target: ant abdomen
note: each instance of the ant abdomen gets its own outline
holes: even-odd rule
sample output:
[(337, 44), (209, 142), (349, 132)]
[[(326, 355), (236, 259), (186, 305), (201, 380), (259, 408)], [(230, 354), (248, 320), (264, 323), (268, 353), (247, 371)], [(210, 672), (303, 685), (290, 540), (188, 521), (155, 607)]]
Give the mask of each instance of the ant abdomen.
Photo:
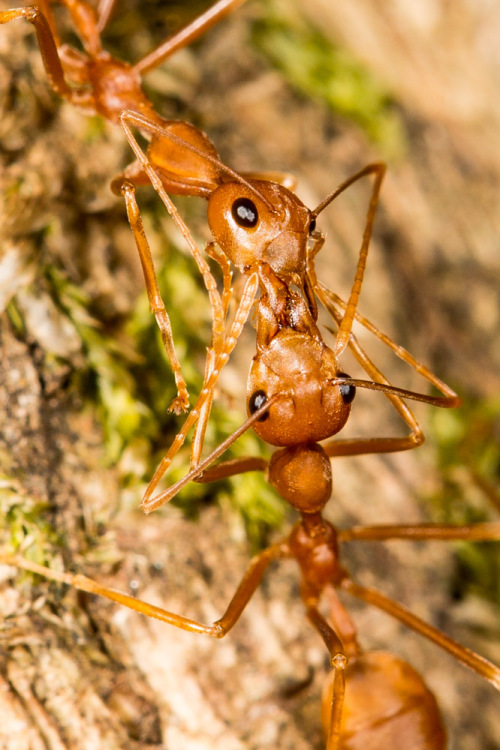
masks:
[[(163, 121), (164, 132), (153, 135), (147, 151), (148, 157), (154, 165), (167, 190), (180, 194), (207, 197), (216, 189), (222, 178), (221, 170), (215, 162), (219, 158), (215, 147), (205, 133), (188, 122), (180, 121)], [(165, 132), (185, 141), (193, 146), (198, 151), (179, 148), (176, 142), (165, 137)], [(214, 161), (207, 160), (207, 155), (211, 156)]]
[[(414, 750), (443, 750), (446, 746), (446, 734), (436, 700), (415, 669), (401, 659), (387, 652), (374, 651), (360, 654), (349, 659), (345, 672), (346, 684), (340, 734), (339, 750), (378, 750), (382, 748), (410, 748)], [(333, 677), (332, 672), (325, 682), (322, 705), (322, 718), (324, 729), (328, 731), (331, 712)]]

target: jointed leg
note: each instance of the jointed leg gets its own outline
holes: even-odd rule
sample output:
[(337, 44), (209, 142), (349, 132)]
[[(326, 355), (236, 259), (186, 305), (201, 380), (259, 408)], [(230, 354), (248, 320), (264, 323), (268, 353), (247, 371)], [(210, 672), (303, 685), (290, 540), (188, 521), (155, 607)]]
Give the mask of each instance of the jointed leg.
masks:
[[(421, 400), (436, 406), (451, 408), (460, 404), (460, 400), (452, 390), (438, 379), (422, 365), (420, 371), (425, 377), (424, 369), (433, 384), (445, 393), (445, 397), (434, 397), (414, 392), (396, 388), (390, 384), (383, 374), (370, 359), (359, 343), (356, 336), (351, 332), (348, 345), (354, 356), (374, 382), (388, 387), (384, 394), (389, 400), (411, 430), (410, 436), (398, 438), (382, 438), (338, 440), (333, 440), (324, 446), (330, 457), (383, 452), (393, 452), (411, 449), (421, 444), (424, 439), (423, 433), (417, 420), (404, 401), (405, 397), (417, 400)], [(320, 299), (339, 326), (342, 319), (342, 314), (328, 296), (323, 293), (323, 288), (317, 282), (312, 265), (309, 270), (314, 287)], [(370, 387), (368, 382), (358, 381), (361, 386)], [(383, 390), (380, 386), (374, 389)], [(407, 352), (409, 358), (413, 359)]]
[(52, 8), (53, 4), (53, 0), (38, 0), (36, 6), (44, 17), (48, 24), (50, 28), (51, 33), (54, 42), (57, 48), (61, 48), (61, 42), (55, 21), (53, 12)]
[(340, 730), (345, 690), (345, 669), (347, 665), (347, 660), (342, 642), (336, 633), (319, 611), (315, 604), (309, 603), (306, 608), (308, 618), (322, 638), (330, 654), (330, 660), (334, 673), (333, 690), (330, 717), (326, 750), (338, 750), (340, 739)]
[(0, 11), (0, 25), (14, 20), (24, 18), (35, 26), (40, 51), (49, 81), (54, 91), (64, 98), (77, 105), (85, 107), (91, 107), (93, 103), (93, 97), (88, 92), (72, 88), (68, 85), (65, 79), (65, 72), (59, 55), (57, 38), (53, 32), (52, 22), (47, 19), (42, 11), (37, 6)]
[[(386, 334), (379, 329), (370, 321), (356, 312), (355, 319), (381, 341), (393, 351), (396, 356), (416, 370), (419, 374), (427, 380), (445, 395), (446, 405), (450, 407), (455, 407), (460, 405), (460, 399), (452, 389), (427, 368), (424, 364), (420, 362), (403, 347), (397, 344)], [(316, 290), (326, 308), (333, 315), (333, 310), (337, 307), (344, 309), (348, 306), (339, 296), (320, 283), (316, 283)], [(443, 399), (437, 405), (445, 403)]]
[[(381, 186), (386, 169), (385, 164), (381, 163), (376, 163), (367, 166), (345, 181), (327, 197), (321, 203), (311, 214), (315, 217), (337, 197), (355, 182), (370, 174), (374, 174), (375, 178), (365, 223), (365, 227), (356, 270), (355, 278), (345, 312), (339, 327), (334, 348), (334, 355), (339, 356), (343, 352), (348, 343), (362, 285), (366, 263)], [(316, 245), (315, 252), (319, 250), (323, 243)]]
[[(206, 261), (201, 254), (193, 239), (189, 230), (166, 191), (158, 175), (134, 137), (124, 113), (122, 113), (121, 120), (124, 131), (135, 154), (143, 169), (147, 174), (152, 185), (160, 197), (185, 240), (192, 255), (198, 266), (208, 292), (212, 311), (214, 333), (215, 337), (223, 337), (224, 325), (224, 317), (222, 304), (215, 280)], [(146, 117), (145, 122), (155, 126)], [(135, 117), (134, 113), (129, 113), (131, 117)]]
[(0, 563), (29, 571), (49, 579), (63, 583), (85, 592), (102, 596), (140, 613), (187, 631), (210, 635), (217, 638), (223, 637), (235, 625), (253, 594), (260, 583), (267, 567), (271, 561), (288, 556), (289, 552), (286, 543), (271, 546), (252, 559), (236, 592), (222, 617), (211, 625), (204, 624), (142, 601), (113, 589), (104, 586), (85, 576), (65, 573), (36, 564), (24, 558), (13, 555), (0, 554)]
[[(404, 437), (335, 439), (327, 443), (323, 446), (329, 456), (333, 457), (337, 456), (358, 455), (367, 453), (394, 452), (411, 449), (421, 444), (424, 440), (423, 432), (413, 413), (399, 395), (392, 393), (385, 393), (386, 396), (411, 430), (410, 434)], [(349, 347), (355, 357), (368, 374), (377, 382), (392, 387), (389, 382), (382, 373), (369, 358), (359, 344), (355, 335), (351, 332), (349, 342)], [(335, 309), (329, 310), (337, 321), (340, 322), (340, 315)]]
[[(159, 482), (171, 464), (173, 459), (183, 444), (189, 430), (198, 420), (205, 402), (210, 399), (221, 370), (226, 363), (240, 335), (253, 303), (258, 285), (257, 274), (252, 274), (247, 281), (240, 305), (228, 335), (225, 339), (223, 350), (217, 354), (214, 367), (195, 405), (189, 414), (167, 453), (158, 467), (147, 489), (142, 502), (143, 509), (148, 513), (156, 509), (172, 498), (180, 488), (190, 480), (202, 472), (205, 467), (201, 462), (198, 472), (196, 468), (174, 486), (153, 497), (154, 492)], [(269, 406), (270, 400), (265, 406)]]
[[(454, 392), (407, 352), (365, 319), (357, 313), (357, 302), (359, 297), (381, 184), (385, 169), (383, 164), (374, 164), (367, 167), (345, 182), (316, 208), (312, 215), (318, 215), (323, 208), (354, 182), (367, 174), (375, 173), (375, 181), (369, 206), (356, 274), (349, 301), (345, 303), (336, 295), (318, 282), (314, 267), (314, 257), (324, 245), (324, 239), (320, 233), (313, 233), (312, 238), (317, 241), (308, 256), (308, 280), (322, 303), (330, 313), (338, 326), (334, 348), (334, 352), (338, 357), (347, 345), (358, 361), (372, 379), (375, 384), (352, 380), (351, 384), (382, 391), (412, 431), (409, 436), (400, 438), (386, 438), (334, 440), (324, 446), (329, 456), (341, 456), (380, 452), (391, 452), (410, 449), (422, 443), (424, 438), (418, 422), (403, 400), (405, 397), (448, 408), (458, 406), (461, 401)], [(352, 331), (352, 324), (355, 318), (396, 353), (402, 359), (413, 367), (443, 393), (445, 397), (433, 397), (402, 390), (392, 386), (363, 350)]]
[[(192, 182), (188, 182), (188, 190), (178, 174), (172, 181), (176, 186), (183, 185), (182, 193), (208, 196), (221, 182), (223, 174), (244, 186), (260, 200), (264, 202), (270, 211), (274, 213), (274, 207), (271, 201), (241, 174), (230, 168), (220, 160), (214, 147), (208, 137), (195, 127), (180, 121), (158, 121), (134, 111), (126, 110), (121, 113), (120, 120), (128, 141), (137, 158), (137, 165), (132, 165), (132, 171), (126, 170), (125, 176), (135, 181), (136, 175), (144, 185), (144, 174), (148, 175), (150, 182), (170, 212), (168, 202), (164, 198), (164, 190), (158, 189), (161, 182), (160, 175), (155, 172), (155, 164), (142, 151), (132, 133), (131, 127), (136, 128), (149, 135), (152, 141), (156, 138), (158, 142), (167, 141), (175, 148), (183, 149), (185, 159), (189, 165), (188, 154), (195, 155), (195, 174), (192, 173), (193, 167), (187, 168), (184, 177), (195, 178), (197, 183), (206, 182), (203, 189), (194, 190)], [(189, 127), (189, 132), (182, 136), (166, 125), (176, 125), (175, 129)], [(112, 189), (116, 192), (116, 182), (111, 182)], [(207, 172), (203, 173), (203, 164)]]
[[(218, 263), (222, 271), (223, 277), (222, 308), (222, 317), (225, 323), (227, 319), (229, 305), (232, 295), (231, 283), (232, 277), (230, 262), (214, 242), (209, 242), (205, 249), (207, 255)], [(213, 395), (216, 383), (214, 383), (211, 395), (206, 401), (202, 408), (196, 425), (191, 448), (190, 468), (192, 469), (199, 463), (203, 446), (204, 438), (213, 400)], [(209, 381), (216, 362), (217, 353), (223, 349), (225, 330), (221, 330), (221, 326), (213, 327), (211, 345), (207, 352), (203, 389)]]
[(496, 689), (500, 691), (500, 669), (489, 661), (459, 644), (436, 628), (423, 621), (404, 607), (375, 589), (362, 586), (346, 577), (340, 585), (341, 588), (357, 598), (375, 606), (389, 614), (418, 633), (424, 636), (451, 654), (459, 661), (489, 681)]
[(338, 538), (340, 542), (359, 541), (383, 541), (398, 540), (421, 541), (455, 541), (462, 540), (474, 542), (485, 541), (500, 541), (500, 523), (495, 521), (490, 523), (480, 523), (459, 526), (446, 524), (387, 525), (360, 526), (338, 531)]
[(220, 248), (219, 249), (214, 240), (206, 244), (205, 253), (220, 266), (223, 276), (222, 309), (222, 317), (226, 321), (230, 302), (233, 297), (231, 285), (232, 279), (232, 274), (230, 261)]
[(186, 26), (181, 29), (134, 65), (135, 70), (142, 75), (146, 72), (159, 66), (163, 61), (169, 57), (176, 51), (185, 47), (204, 33), (233, 10), (243, 3), (246, 0), (219, 0), (198, 16)]
[[(215, 383), (210, 393), (200, 410), (198, 419), (196, 423), (191, 446), (190, 469), (192, 469), (199, 464), (204, 442), (205, 434), (212, 406), (215, 386)], [(205, 366), (205, 371), (202, 389), (203, 390), (209, 382), (213, 371), (215, 367), (216, 351), (215, 347), (211, 346), (207, 351)], [(222, 341), (221, 348), (224, 345)]]
[(153, 261), (135, 196), (135, 186), (131, 183), (125, 181), (122, 185), (122, 191), (126, 204), (128, 218), (136, 243), (145, 279), (145, 283), (151, 310), (157, 321), (161, 334), (162, 340), (174, 374), (177, 390), (177, 396), (172, 402), (168, 410), (177, 413), (189, 409), (189, 398), (186, 383), (182, 375), (180, 363), (176, 353), (170, 321), (158, 287)]
[(102, 33), (108, 22), (113, 12), (116, 0), (99, 0), (97, 11), (97, 29), (99, 33)]

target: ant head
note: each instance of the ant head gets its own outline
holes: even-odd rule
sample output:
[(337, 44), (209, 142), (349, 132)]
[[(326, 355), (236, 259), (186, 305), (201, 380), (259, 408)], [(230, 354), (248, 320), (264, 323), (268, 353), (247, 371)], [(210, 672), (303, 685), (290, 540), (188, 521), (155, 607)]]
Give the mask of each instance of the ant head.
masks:
[(302, 275), (306, 268), (306, 252), (311, 216), (309, 211), (293, 193), (283, 186), (273, 182), (261, 180), (248, 180), (244, 182), (227, 182), (215, 190), (209, 198), (208, 209), (208, 219), (213, 236), (223, 251), (235, 266), (242, 272), (254, 270), (262, 263), (267, 263), (276, 275), (286, 280), (292, 273)]
[(254, 429), (263, 440), (275, 446), (290, 446), (321, 441), (332, 436), (342, 429), (348, 419), (355, 390), (351, 385), (342, 385), (341, 380), (345, 375), (339, 371), (336, 360), (332, 352), (324, 343), (306, 334), (284, 327), (273, 338), (268, 346), (256, 355), (250, 371), (247, 390), (247, 407), (249, 414), (253, 413), (275, 394), (282, 395), (254, 425)]

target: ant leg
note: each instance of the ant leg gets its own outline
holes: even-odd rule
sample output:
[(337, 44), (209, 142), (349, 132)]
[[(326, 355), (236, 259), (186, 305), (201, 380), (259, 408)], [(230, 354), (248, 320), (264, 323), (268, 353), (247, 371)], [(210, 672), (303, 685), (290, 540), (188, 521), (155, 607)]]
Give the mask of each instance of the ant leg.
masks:
[(222, 315), (224, 320), (226, 319), (230, 302), (233, 295), (231, 286), (232, 278), (231, 264), (227, 257), (216, 244), (214, 240), (206, 244), (205, 253), (220, 266), (223, 276), (222, 309)]
[[(378, 205), (381, 185), (386, 169), (385, 163), (375, 163), (367, 166), (345, 181), (316, 207), (312, 213), (314, 218), (338, 196), (356, 181), (370, 174), (374, 174), (375, 178), (366, 218), (361, 247), (359, 253), (355, 277), (344, 315), (340, 324), (333, 351), (336, 356), (340, 356), (348, 344), (354, 318), (362, 285), (370, 241), (372, 234), (376, 211)], [(323, 243), (315, 248), (314, 254), (319, 250)]]
[(491, 522), (489, 523), (478, 523), (469, 525), (431, 524), (403, 525), (394, 525), (358, 526), (339, 531), (338, 536), (340, 542), (359, 541), (385, 541), (396, 540), (423, 541), (456, 541), (461, 540), (473, 542), (500, 541), (500, 522)]
[[(231, 282), (232, 278), (231, 266), (229, 260), (213, 241), (207, 244), (205, 251), (210, 258), (218, 263), (223, 273), (222, 318), (226, 321), (229, 306), (232, 296)], [(203, 445), (205, 433), (212, 404), (214, 391), (216, 383), (214, 384), (211, 395), (202, 408), (196, 426), (191, 448), (190, 469), (199, 463)], [(213, 329), (210, 349), (208, 349), (204, 377), (203, 388), (208, 381), (215, 364), (216, 353), (223, 347), (222, 331), (217, 331)]]
[[(328, 456), (333, 457), (366, 454), (364, 453), (397, 452), (412, 449), (424, 443), (424, 436), (421, 428), (413, 413), (399, 395), (387, 391), (385, 395), (410, 429), (410, 434), (404, 437), (335, 439), (322, 445)], [(386, 385), (391, 388), (390, 383), (381, 372), (368, 357), (356, 339), (355, 335), (350, 333), (349, 347), (366, 372), (379, 383)], [(341, 316), (337, 316), (337, 322)]]
[(59, 54), (57, 46), (57, 38), (53, 33), (51, 24), (40, 10), (36, 6), (0, 11), (0, 25), (22, 17), (34, 25), (43, 62), (51, 87), (60, 96), (79, 106), (91, 107), (93, 103), (93, 96), (86, 91), (80, 92), (69, 86), (65, 79), (65, 72)]
[(32, 562), (20, 556), (0, 554), (0, 563), (13, 566), (70, 586), (82, 591), (107, 598), (140, 613), (187, 631), (208, 635), (218, 638), (224, 637), (235, 625), (253, 594), (260, 583), (267, 567), (273, 560), (289, 556), (287, 543), (279, 543), (271, 546), (252, 559), (236, 592), (222, 617), (210, 626), (171, 612), (100, 584), (84, 575), (64, 573)]
[[(214, 329), (214, 336), (223, 338), (224, 324), (224, 315), (221, 301), (216, 282), (207, 263), (201, 254), (189, 230), (166, 191), (157, 173), (137, 143), (127, 122), (126, 111), (120, 117), (124, 131), (129, 142), (144, 170), (147, 174), (152, 185), (158, 194), (185, 240), (202, 276), (209, 295)], [(119, 183), (114, 183), (113, 188), (118, 194), (124, 181), (120, 179)], [(146, 118), (143, 123), (156, 127)]]
[(169, 57), (176, 51), (187, 46), (219, 21), (244, 2), (246, 0), (218, 0), (218, 1), (169, 38), (146, 56), (135, 63), (134, 67), (135, 71), (141, 75), (159, 66), (163, 61)]
[[(356, 320), (387, 346), (401, 359), (412, 367), (421, 375), (445, 395), (449, 406), (459, 406), (461, 402), (456, 393), (425, 366), (414, 357), (405, 349), (394, 341), (371, 322), (358, 313), (355, 306), (354, 313), (354, 319)], [(339, 328), (344, 324), (344, 319), (351, 304), (352, 292), (349, 302), (345, 302), (337, 295), (318, 281), (312, 258), (323, 248), (325, 237), (319, 232), (313, 232), (311, 236), (315, 243), (311, 251), (309, 252), (307, 274), (311, 284), (322, 303), (333, 317)], [(384, 175), (385, 165), (374, 164), (367, 167), (342, 184), (332, 195), (327, 197), (313, 213), (317, 214), (330, 202), (355, 181), (372, 171), (377, 172), (377, 167), (381, 167), (382, 171), (378, 175), (374, 185), (366, 222), (361, 253), (366, 244), (366, 253), (368, 249), (368, 243), (371, 236), (380, 189), (380, 184)], [(335, 307), (341, 308), (344, 312), (343, 316)], [(372, 364), (373, 372), (380, 374)], [(352, 320), (348, 332), (351, 332)], [(341, 353), (335, 349), (337, 356)], [(363, 351), (363, 356), (369, 361)]]
[(102, 52), (102, 46), (98, 24), (98, 17), (95, 9), (85, 0), (59, 0), (65, 6), (70, 14), (76, 30), (86, 51), (92, 59), (96, 57)]
[[(209, 243), (206, 249), (209, 256), (219, 262), (223, 273), (223, 298), (220, 297), (215, 280), (207, 263), (194, 242), (188, 229), (168, 195), (160, 184), (160, 195), (186, 240), (205, 282), (211, 305), (213, 326), (211, 345), (208, 351), (205, 375), (202, 391), (206, 396), (196, 417), (196, 430), (193, 443), (191, 465), (198, 463), (202, 448), (204, 435), (210, 411), (213, 394), (221, 367), (216, 366), (218, 354), (223, 351), (226, 339), (225, 334), (225, 321), (231, 293), (231, 271), (227, 259), (222, 260), (223, 256), (216, 251), (214, 243)], [(140, 217), (140, 213), (135, 198), (135, 189), (133, 183), (123, 180), (120, 189), (126, 200), (129, 222), (133, 231), (143, 267), (151, 308), (156, 316), (158, 311), (165, 316), (164, 324), (168, 322), (168, 330), (159, 323), (166, 350), (171, 360), (178, 386), (178, 397), (174, 401), (170, 408), (178, 413), (180, 409), (187, 408), (187, 391), (184, 381), (180, 382), (180, 367), (173, 348), (173, 339), (169, 321), (157, 286), (152, 259)], [(213, 370), (217, 370), (216, 376), (212, 377)], [(231, 351), (235, 344), (236, 340), (231, 345)], [(180, 390), (183, 384), (185, 393)]]
[(102, 33), (108, 22), (113, 12), (117, 0), (99, 0), (97, 8), (97, 22), (96, 27), (98, 32)]
[[(385, 391), (384, 395), (389, 399), (393, 406), (411, 430), (410, 435), (400, 438), (383, 438), (334, 440), (323, 446), (330, 457), (354, 455), (365, 453), (393, 452), (411, 449), (423, 443), (424, 436), (419, 424), (412, 412), (402, 399), (406, 397), (427, 402), (440, 407), (451, 408), (460, 405), (460, 399), (446, 384), (442, 383), (442, 391), (445, 397), (431, 397), (409, 391), (405, 392), (392, 386), (382, 373), (370, 359), (358, 342), (356, 337), (351, 331), (348, 345), (354, 356), (368, 374), (379, 384), (378, 389), (374, 383), (374, 389)], [(317, 282), (312, 265), (309, 270), (316, 294), (339, 326), (343, 316), (336, 308), (331, 299), (324, 295), (322, 288)], [(432, 378), (431, 382), (439, 388), (441, 381), (434, 376), (427, 369), (421, 366), (420, 372), (425, 375), (424, 370)], [(368, 382), (358, 381), (359, 386), (370, 387)], [(356, 385), (356, 381), (352, 379), (352, 384)], [(406, 351), (408, 358), (413, 359)]]
[(425, 622), (401, 605), (375, 589), (361, 586), (347, 577), (341, 581), (340, 588), (357, 598), (384, 611), (418, 633), (427, 638), (451, 654), (460, 662), (490, 682), (496, 689), (500, 691), (500, 668), (484, 658), (459, 644), (436, 628)]
[[(450, 406), (455, 407), (460, 405), (461, 401), (457, 394), (445, 383), (441, 380), (422, 363), (420, 362), (403, 347), (394, 342), (390, 337), (379, 329), (370, 321), (356, 311), (355, 319), (384, 344), (393, 351), (396, 356), (403, 361), (411, 366), (419, 374), (427, 380), (444, 394)], [(333, 316), (332, 309), (335, 305), (343, 309), (347, 307), (346, 303), (336, 294), (325, 287), (319, 282), (316, 287), (316, 291), (320, 297), (322, 302)]]
[(52, 8), (52, 4), (53, 0), (38, 0), (37, 5), (38, 9), (44, 17), (48, 24), (55, 44), (57, 48), (61, 48), (61, 42), (56, 25)]
[[(196, 424), (191, 446), (190, 469), (198, 465), (203, 447), (206, 429), (211, 411), (216, 382), (214, 382), (209, 395), (200, 410), (199, 416)], [(212, 345), (207, 351), (207, 356), (205, 364), (205, 371), (202, 389), (203, 390), (208, 382), (215, 366), (216, 350)]]
[(240, 457), (222, 462), (213, 467), (207, 469), (201, 474), (193, 480), (200, 483), (208, 483), (251, 471), (266, 471), (269, 462), (265, 459), (261, 457), (256, 457), (249, 456), (245, 457)]
[(128, 218), (134, 237), (141, 261), (150, 308), (156, 319), (161, 333), (162, 340), (174, 374), (177, 391), (177, 395), (169, 407), (169, 411), (173, 411), (178, 414), (182, 411), (186, 411), (189, 407), (189, 397), (186, 383), (182, 375), (180, 363), (176, 354), (172, 330), (169, 318), (158, 287), (153, 261), (135, 196), (135, 186), (131, 183), (125, 181), (122, 185), (122, 194), (125, 200)]
[[(235, 346), (252, 307), (258, 285), (257, 274), (251, 274), (246, 283), (239, 307), (228, 335), (225, 339), (223, 348), (217, 355), (213, 369), (195, 405), (189, 414), (167, 453), (160, 463), (144, 495), (141, 507), (148, 513), (156, 509), (168, 501), (189, 481), (203, 471), (205, 462), (196, 467), (182, 480), (156, 496), (152, 497), (154, 490), (169, 467), (173, 459), (183, 444), (188, 432), (198, 419), (204, 404), (212, 395), (214, 386), (222, 369)], [(271, 398), (262, 408), (265, 412), (271, 403)], [(253, 423), (257, 410), (247, 422)], [(221, 454), (214, 452), (211, 462)], [(226, 445), (227, 440), (218, 447)]]
[(245, 432), (278, 400), (280, 394), (274, 394), (261, 408), (256, 411), (228, 437), (213, 450), (211, 454), (204, 459), (192, 469), (179, 481), (172, 485), (150, 501), (150, 506), (144, 508), (146, 514), (169, 501), (185, 486), (190, 482), (199, 479), (203, 481), (203, 477), (207, 475), (211, 477), (207, 482), (252, 470), (266, 470), (268, 462), (258, 457), (244, 457), (226, 461), (207, 471), (208, 467), (216, 460)]
[(315, 603), (305, 601), (307, 617), (321, 636), (330, 654), (330, 662), (334, 671), (333, 688), (326, 750), (338, 750), (340, 739), (340, 727), (345, 691), (345, 669), (347, 665), (347, 659), (341, 639), (319, 611)]
[[(153, 119), (133, 110), (123, 110), (120, 115), (120, 121), (126, 137), (137, 158), (137, 164), (133, 164), (126, 172), (125, 176), (137, 178), (143, 183), (145, 172), (149, 177), (149, 181), (164, 201), (163, 194), (157, 187), (160, 183), (160, 175), (155, 170), (162, 170), (161, 183), (175, 193), (208, 198), (224, 179), (222, 175), (226, 174), (245, 187), (267, 206), (270, 211), (275, 211), (272, 202), (254, 185), (237, 172), (229, 167), (220, 160), (213, 144), (203, 132), (188, 123), (180, 121), (167, 121), (161, 118)], [(173, 170), (169, 176), (169, 169), (165, 165), (165, 155), (160, 153), (160, 164), (156, 163), (155, 158), (148, 158), (138, 144), (132, 133), (131, 126), (150, 135), (152, 144), (155, 140), (165, 149), (163, 141), (167, 140), (183, 150), (183, 172)], [(186, 152), (195, 155), (196, 159), (191, 162), (187, 159)], [(117, 194), (116, 179), (111, 184), (112, 190)], [(172, 159), (179, 161), (179, 156), (174, 150)], [(137, 166), (142, 164), (142, 170)]]

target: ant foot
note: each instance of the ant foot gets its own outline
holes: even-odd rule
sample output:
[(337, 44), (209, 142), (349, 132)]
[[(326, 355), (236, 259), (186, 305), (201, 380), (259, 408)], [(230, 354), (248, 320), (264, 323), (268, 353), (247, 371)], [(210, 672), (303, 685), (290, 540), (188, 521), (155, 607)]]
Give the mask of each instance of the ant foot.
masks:
[(170, 404), (167, 411), (170, 413), (174, 413), (177, 415), (187, 412), (189, 409), (189, 399), (187, 394), (179, 394)]

